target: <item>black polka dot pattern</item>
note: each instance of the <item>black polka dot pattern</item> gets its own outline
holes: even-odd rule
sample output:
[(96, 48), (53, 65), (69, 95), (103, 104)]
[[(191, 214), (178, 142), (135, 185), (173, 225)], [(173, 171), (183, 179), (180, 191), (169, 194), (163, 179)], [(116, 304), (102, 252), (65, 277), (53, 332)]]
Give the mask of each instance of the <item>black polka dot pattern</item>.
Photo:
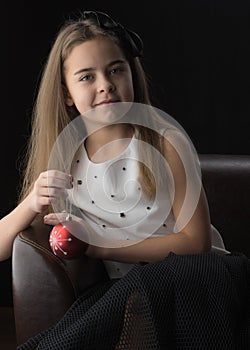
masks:
[[(95, 207), (101, 209), (103, 207), (99, 205), (100, 199), (100, 194), (99, 187), (95, 189), (96, 183), (100, 186), (99, 181), (102, 181), (103, 177), (99, 172), (99, 168), (95, 169), (90, 176), (94, 182), (93, 181), (94, 190), (91, 194), (90, 192), (89, 203), (92, 209), (90, 209), (94, 213)], [(118, 212), (116, 210), (113, 212), (115, 221), (115, 217), (119, 219), (120, 224), (116, 221), (116, 225), (122, 225), (127, 223), (130, 224), (130, 220), (132, 220), (134, 213), (122, 207), (121, 206)], [(123, 197), (122, 186), (115, 185), (115, 187), (111, 186), (110, 191), (108, 195), (110, 199), (113, 203), (117, 202), (118, 205), (118, 199)], [(133, 168), (132, 166), (131, 170), (129, 165), (128, 167), (128, 163), (123, 161), (119, 166), (119, 169), (122, 174), (121, 181), (124, 181), (126, 183), (127, 177), (130, 181), (130, 172)], [(141, 209), (142, 211), (144, 206), (144, 214), (142, 214), (147, 216), (153, 212), (152, 204), (151, 200), (145, 202), (142, 197), (142, 202), (139, 206), (141, 205)], [(106, 212), (104, 214), (97, 218), (99, 222), (99, 227), (104, 229), (108, 229), (113, 227), (112, 222), (111, 225), (106, 221)], [(77, 185), (83, 185), (83, 179), (81, 179), (81, 171), (77, 174), (80, 178), (76, 180)], [(139, 192), (143, 192), (141, 187), (138, 182), (136, 187), (135, 185), (135, 191), (138, 191), (136, 196), (140, 195)], [(82, 159), (78, 158), (76, 161), (76, 167), (82, 167)], [(167, 228), (166, 223), (163, 218), (161, 226), (163, 228)], [(104, 195), (107, 196), (107, 191)], [(125, 209), (125, 212), (121, 211)], [(85, 189), (82, 187), (83, 191)]]

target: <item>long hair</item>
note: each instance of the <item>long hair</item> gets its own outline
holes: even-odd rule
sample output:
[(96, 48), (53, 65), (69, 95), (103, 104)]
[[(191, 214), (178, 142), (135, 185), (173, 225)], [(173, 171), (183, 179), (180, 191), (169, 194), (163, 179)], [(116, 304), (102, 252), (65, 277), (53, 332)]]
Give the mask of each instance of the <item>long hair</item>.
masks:
[[(35, 181), (41, 172), (47, 170), (48, 162), (52, 148), (58, 136), (61, 132), (79, 114), (74, 106), (70, 107), (66, 105), (65, 100), (64, 63), (74, 47), (86, 41), (102, 36), (109, 36), (121, 47), (130, 65), (131, 69), (134, 88), (134, 102), (151, 105), (148, 89), (148, 78), (145, 73), (141, 63), (140, 58), (132, 56), (129, 51), (124, 48), (116, 35), (109, 32), (97, 25), (92, 19), (80, 19), (74, 20), (69, 20), (61, 27), (52, 47), (42, 74), (39, 89), (33, 110), (31, 124), (31, 134), (24, 164), (23, 181), (19, 199), (20, 202), (26, 197), (31, 190)], [(158, 134), (154, 131), (148, 128), (141, 126), (136, 126), (137, 138), (150, 144), (162, 153), (161, 141)], [(153, 175), (149, 169), (143, 164), (139, 162), (139, 174), (142, 187), (147, 194), (151, 196), (155, 193), (155, 180)], [(147, 154), (141, 156), (142, 158), (150, 156), (147, 150)], [(152, 162), (153, 158), (151, 154)]]

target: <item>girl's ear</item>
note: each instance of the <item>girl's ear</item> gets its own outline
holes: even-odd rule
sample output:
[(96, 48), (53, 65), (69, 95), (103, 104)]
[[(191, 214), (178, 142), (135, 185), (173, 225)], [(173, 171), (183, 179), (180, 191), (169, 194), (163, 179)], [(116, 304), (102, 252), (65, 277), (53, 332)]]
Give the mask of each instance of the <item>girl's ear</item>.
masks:
[(65, 97), (65, 101), (66, 105), (70, 107), (74, 105), (74, 104), (73, 100), (69, 94), (67, 94), (69, 95)]
[(64, 86), (63, 87), (64, 98), (66, 105), (70, 107), (74, 105), (74, 102), (70, 94), (69, 93), (68, 89)]

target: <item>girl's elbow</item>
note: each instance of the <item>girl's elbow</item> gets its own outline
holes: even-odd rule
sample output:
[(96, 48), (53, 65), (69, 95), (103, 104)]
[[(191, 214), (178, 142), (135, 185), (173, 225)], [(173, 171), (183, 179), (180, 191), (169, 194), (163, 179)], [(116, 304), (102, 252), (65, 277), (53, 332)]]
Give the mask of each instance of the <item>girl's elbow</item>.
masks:
[(211, 251), (212, 244), (210, 235), (206, 235), (208, 236), (203, 237), (200, 241), (198, 245), (198, 249), (200, 253), (205, 253)]

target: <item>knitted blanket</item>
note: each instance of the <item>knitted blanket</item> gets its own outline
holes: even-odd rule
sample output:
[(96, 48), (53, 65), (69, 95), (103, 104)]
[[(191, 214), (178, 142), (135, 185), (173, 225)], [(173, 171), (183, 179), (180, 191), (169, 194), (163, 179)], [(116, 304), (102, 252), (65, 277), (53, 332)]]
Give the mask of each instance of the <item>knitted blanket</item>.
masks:
[(76, 350), (81, 349), (122, 350), (201, 349), (240, 349), (245, 350), (250, 349), (250, 259), (243, 255), (225, 255), (209, 252), (209, 253), (190, 255), (176, 255), (172, 253), (162, 261), (143, 265), (138, 263), (125, 277), (116, 281), (109, 281), (100, 288), (79, 297), (58, 323), (45, 331), (33, 337), (16, 349), (19, 350), (29, 350), (34, 349), (49, 350)]

